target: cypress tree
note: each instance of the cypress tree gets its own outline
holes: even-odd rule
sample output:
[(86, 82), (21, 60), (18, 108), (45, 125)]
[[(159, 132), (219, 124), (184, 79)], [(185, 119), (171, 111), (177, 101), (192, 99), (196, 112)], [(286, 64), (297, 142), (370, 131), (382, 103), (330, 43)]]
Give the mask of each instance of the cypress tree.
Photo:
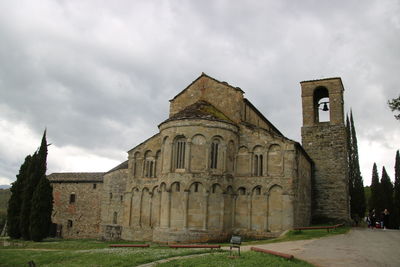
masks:
[(34, 190), (36, 186), (35, 176), (37, 164), (37, 160), (38, 156), (36, 151), (31, 158), (31, 163), (28, 168), (27, 171), (28, 174), (23, 184), (23, 190), (21, 207), (20, 216), (20, 227), (21, 237), (26, 240), (30, 240), (29, 224), (31, 207), (31, 201)]
[(349, 117), (347, 114), (346, 119), (346, 131), (347, 137), (348, 155), (348, 166), (349, 174), (348, 172), (349, 185), (350, 205), (350, 210), (351, 216), (354, 220), (354, 214), (353, 201), (352, 201), (354, 193), (354, 184), (353, 165), (353, 156), (352, 158), (353, 150), (352, 143), (351, 138), (352, 140), (351, 131), (351, 127)]
[(45, 130), (42, 140), (41, 146), (38, 153), (37, 167), (36, 174), (39, 178), (39, 181), (34, 190), (32, 197), (30, 217), (30, 225), (29, 227), (31, 239), (35, 241), (41, 241), (49, 232), (51, 222), (52, 204), (53, 200), (52, 195), (52, 188), (45, 174), (47, 167), (47, 149), (46, 132)]
[(45, 175), (43, 175), (38, 184), (33, 195), (32, 202), (32, 206), (30, 218), (30, 233), (32, 241), (40, 241), (44, 238), (48, 236), (51, 223), (51, 216), (53, 205), (52, 188), (49, 181)]
[(20, 217), (22, 202), (23, 187), (28, 175), (27, 171), (31, 162), (31, 157), (29, 154), (25, 159), (24, 163), (20, 167), (19, 173), (16, 177), (16, 181), (12, 185), (11, 190), (11, 195), (8, 203), (7, 216), (8, 225), (7, 227), (8, 235), (12, 238), (16, 239), (21, 237), (20, 224)]
[(376, 163), (374, 163), (372, 172), (371, 187), (371, 202), (370, 200), (371, 205), (371, 209), (375, 209), (375, 212), (378, 216), (382, 210), (382, 204), (381, 197), (382, 195), (381, 190), (381, 186), (379, 181), (379, 177)]
[(389, 212), (392, 212), (393, 202), (393, 185), (385, 169), (385, 167), (383, 167), (382, 172), (381, 184), (382, 196), (382, 212), (384, 209), (388, 209)]
[(350, 123), (347, 115), (346, 122), (346, 129), (348, 136), (349, 156), (348, 154), (349, 168), (349, 187), (350, 199), (351, 215), (354, 220), (358, 223), (359, 219), (364, 217), (366, 205), (365, 200), (364, 188), (363, 181), (360, 170), (359, 162), (358, 149), (357, 139), (353, 116), (351, 110), (350, 117)]
[(399, 151), (398, 149), (396, 153), (395, 164), (395, 175), (394, 192), (393, 211), (392, 209), (393, 219), (393, 225), (395, 229), (399, 229), (400, 225), (400, 156)]
[(24, 190), (22, 197), (22, 203), (20, 219), (21, 218), (20, 224), (21, 236), (27, 240), (31, 239), (30, 227), (31, 211), (32, 200), (33, 194), (42, 176), (45, 176), (46, 170), (47, 151), (46, 130), (43, 135), (41, 145), (38, 151), (36, 151), (32, 157), (32, 161), (28, 170), (29, 176), (25, 183)]

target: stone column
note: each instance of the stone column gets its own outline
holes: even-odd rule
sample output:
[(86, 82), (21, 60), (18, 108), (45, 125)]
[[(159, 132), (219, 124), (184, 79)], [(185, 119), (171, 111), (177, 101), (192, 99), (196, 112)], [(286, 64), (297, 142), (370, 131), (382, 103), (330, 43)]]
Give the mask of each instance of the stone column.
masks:
[(222, 193), (222, 200), (220, 204), (220, 221), (219, 225), (220, 225), (219, 227), (221, 231), (222, 231), (224, 227), (223, 228), (224, 219), (224, 215), (225, 203), (226, 193)]
[(184, 210), (183, 219), (184, 220), (183, 223), (184, 224), (183, 227), (186, 231), (188, 227), (188, 203), (189, 191), (187, 190), (186, 189), (183, 193), (184, 200), (183, 203)]
[(149, 202), (150, 211), (149, 216), (149, 225), (151, 228), (152, 224), (152, 217), (153, 201), (153, 193), (151, 192), (149, 192), (150, 195)]
[(187, 145), (187, 151), (184, 152), (186, 152), (185, 157), (186, 172), (190, 172), (191, 170), (190, 164), (191, 152), (191, 147), (192, 143), (191, 139), (188, 139), (186, 143)]
[(247, 207), (248, 211), (247, 209), (248, 223), (248, 230), (251, 230), (252, 228), (252, 217), (251, 219), (252, 215), (252, 196), (249, 192), (247, 195)]
[(203, 221), (203, 230), (207, 230), (208, 228), (208, 223), (207, 225), (208, 217), (208, 211), (209, 193), (207, 190), (204, 194), (204, 202), (205, 204), (203, 208), (203, 216), (204, 214)]
[(208, 172), (210, 169), (210, 145), (212, 145), (208, 142), (206, 142), (206, 148), (205, 150), (206, 154), (205, 158), (206, 160), (205, 164), (206, 163), (205, 167), (207, 168), (205, 168)]
[(269, 219), (268, 214), (269, 216), (269, 194), (267, 191), (265, 194), (266, 205), (267, 203), (266, 207), (267, 206), (265, 217), (265, 232), (268, 232), (268, 227)]
[(169, 189), (167, 192), (166, 190), (168, 198), (167, 203), (167, 210), (168, 208), (167, 215), (167, 228), (170, 228), (171, 216), (171, 192)]
[(224, 143), (224, 145), (221, 145), (221, 158), (220, 162), (222, 162), (222, 166), (221, 170), (222, 172), (226, 172), (227, 171), (226, 166), (227, 157), (226, 156), (227, 147)]
[(158, 222), (157, 224), (160, 229), (161, 225), (161, 215), (162, 205), (161, 207), (162, 203), (162, 190), (157, 190), (157, 193), (160, 195), (159, 200), (159, 208), (158, 212), (159, 214), (158, 218)]
[(236, 206), (237, 194), (233, 194), (232, 196), (233, 200), (232, 207), (232, 226), (230, 227), (234, 228), (235, 226), (235, 220)]

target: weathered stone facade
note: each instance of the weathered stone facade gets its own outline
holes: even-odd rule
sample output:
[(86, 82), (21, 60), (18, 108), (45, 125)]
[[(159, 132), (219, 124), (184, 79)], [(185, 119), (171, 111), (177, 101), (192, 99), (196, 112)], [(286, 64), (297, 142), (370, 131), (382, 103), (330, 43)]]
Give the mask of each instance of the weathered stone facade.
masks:
[[(254, 238), (270, 237), (297, 226), (309, 225), (311, 217), (313, 161), (300, 144), (285, 137), (245, 98), (241, 89), (216, 80), (203, 74), (171, 100), (169, 118), (159, 125), (159, 132), (128, 152), (128, 160), (103, 175), (101, 194), (97, 194), (97, 207), (91, 207), (99, 212), (98, 237), (108, 239), (144, 240), (159, 242), (200, 242), (225, 240), (234, 233)], [(65, 203), (55, 205), (54, 222), (64, 224), (69, 214)], [(64, 182), (64, 188), (53, 178), (54, 194), (69, 194), (78, 184)], [(341, 175), (340, 169), (343, 165), (337, 164), (329, 170), (336, 175)], [(80, 228), (83, 221), (94, 221), (89, 215), (86, 219), (74, 222), (73, 227)], [(314, 186), (315, 190), (333, 190), (329, 185)], [(331, 132), (331, 128), (324, 128), (327, 135), (340, 133)], [(316, 211), (320, 213), (321, 207), (317, 202)], [(80, 236), (68, 233), (65, 237)], [(318, 183), (322, 184), (325, 180), (319, 179)], [(317, 174), (322, 171), (316, 166)], [(56, 193), (62, 189), (65, 193)], [(331, 195), (330, 191), (323, 194)], [(316, 164), (320, 162), (318, 156)]]
[(54, 202), (53, 207), (52, 222), (58, 225), (59, 235), (68, 238), (98, 238), (100, 227), (100, 200), (103, 190), (103, 177), (104, 173), (54, 173), (48, 176), (53, 188), (53, 194)]

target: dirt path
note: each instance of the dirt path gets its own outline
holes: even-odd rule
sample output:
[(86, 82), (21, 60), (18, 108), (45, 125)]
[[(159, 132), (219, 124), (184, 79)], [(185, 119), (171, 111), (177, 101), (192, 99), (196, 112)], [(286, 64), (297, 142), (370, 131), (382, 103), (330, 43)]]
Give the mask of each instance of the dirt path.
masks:
[[(269, 244), (261, 245), (256, 245), (256, 247), (292, 254), (297, 258), (304, 260), (317, 266), (360, 266), (364, 267), (369, 266), (400, 266), (400, 231), (396, 230), (385, 230), (375, 229), (375, 230), (360, 228), (353, 228), (348, 234), (342, 235), (337, 235), (325, 238)], [(250, 246), (246, 247), (241, 247), (243, 251), (248, 250)]]

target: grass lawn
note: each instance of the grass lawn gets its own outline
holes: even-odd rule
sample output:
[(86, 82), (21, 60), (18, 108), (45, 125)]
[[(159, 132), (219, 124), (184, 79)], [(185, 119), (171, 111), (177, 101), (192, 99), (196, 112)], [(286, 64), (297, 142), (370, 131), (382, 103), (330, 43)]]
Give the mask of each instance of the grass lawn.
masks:
[(226, 267), (244, 267), (248, 266), (252, 267), (265, 266), (272, 266), (289, 267), (293, 266), (310, 267), (314, 265), (298, 260), (289, 260), (278, 257), (257, 252), (250, 251), (248, 252), (243, 252), (240, 257), (234, 258), (229, 258), (229, 252), (222, 253), (210, 254), (205, 255), (186, 259), (174, 260), (156, 265), (158, 267)]
[(109, 243), (135, 243), (133, 242), (104, 242), (93, 240), (53, 240), (55, 239), (37, 243), (26, 241), (12, 241), (12, 246), (0, 246), (0, 266), (26, 266), (29, 261), (33, 260), (37, 266), (134, 266), (162, 259), (193, 254), (206, 253), (211, 251), (208, 249), (172, 249), (155, 245), (150, 248), (108, 248)]
[[(298, 260), (291, 261), (270, 255), (250, 251), (248, 252), (243, 252), (240, 258), (232, 259), (228, 258), (228, 253), (220, 250), (213, 250), (212, 254), (210, 249), (172, 249), (155, 244), (151, 244), (151, 248), (109, 248), (109, 244), (140, 243), (144, 242), (121, 241), (115, 242), (109, 242), (94, 240), (79, 240), (47, 239), (42, 242), (37, 242), (17, 240), (0, 239), (0, 266), (26, 266), (29, 261), (33, 260), (37, 266), (130, 266), (135, 266), (146, 263), (177, 256), (182, 256), (196, 254), (211, 253), (206, 255), (188, 259), (180, 259), (158, 265), (161, 266), (216, 266), (220, 267), (227, 266), (302, 266), (313, 266), (309, 264)], [(350, 227), (342, 227), (329, 232), (324, 230), (290, 231), (280, 238), (268, 240), (262, 240), (243, 242), (242, 245), (252, 245), (317, 238), (339, 234), (343, 234), (349, 231)], [(229, 245), (225, 243), (220, 245)]]

